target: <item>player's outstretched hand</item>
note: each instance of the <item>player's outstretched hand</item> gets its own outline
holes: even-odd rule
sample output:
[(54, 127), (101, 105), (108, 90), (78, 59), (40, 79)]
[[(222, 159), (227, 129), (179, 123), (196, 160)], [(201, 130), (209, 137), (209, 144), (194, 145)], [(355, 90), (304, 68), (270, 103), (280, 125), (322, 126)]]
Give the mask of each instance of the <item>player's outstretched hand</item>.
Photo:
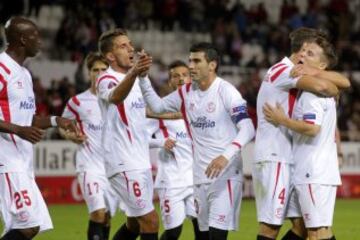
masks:
[(272, 107), (270, 104), (266, 103), (265, 104), (263, 107), (263, 112), (266, 120), (276, 126), (277, 126), (283, 122), (287, 117), (283, 109), (279, 103), (276, 104), (276, 107)]
[(294, 66), (290, 73), (290, 77), (294, 78), (298, 77), (302, 75), (316, 76), (319, 73), (320, 69), (310, 66), (309, 66), (302, 64), (298, 64)]
[(56, 121), (58, 125), (58, 127), (64, 129), (66, 131), (74, 133), (77, 137), (83, 136), (83, 135), (80, 130), (77, 126), (75, 122), (72, 120), (66, 118), (60, 117), (56, 117)]
[(150, 68), (152, 64), (152, 57), (149, 55), (143, 50), (142, 51), (137, 53), (138, 57), (138, 58), (133, 67), (130, 71), (134, 71), (135, 74), (141, 76), (141, 77), (145, 77), (147, 75)]
[(85, 135), (76, 135), (75, 133), (65, 129), (59, 128), (60, 133), (64, 138), (73, 142), (77, 144), (81, 144), (85, 142), (87, 140), (87, 136)]
[(168, 138), (168, 140), (167, 138), (164, 145), (164, 149), (168, 151), (170, 151), (175, 147), (176, 143), (176, 141), (172, 139)]
[(221, 155), (219, 156), (213, 160), (212, 161), (208, 166), (205, 172), (208, 178), (212, 179), (218, 177), (223, 169), (227, 166), (227, 165), (229, 161), (223, 156)]
[(28, 127), (18, 126), (17, 129), (16, 135), (17, 135), (21, 138), (30, 142), (34, 144), (38, 142), (42, 139), (45, 132), (45, 131), (39, 128), (30, 126)]

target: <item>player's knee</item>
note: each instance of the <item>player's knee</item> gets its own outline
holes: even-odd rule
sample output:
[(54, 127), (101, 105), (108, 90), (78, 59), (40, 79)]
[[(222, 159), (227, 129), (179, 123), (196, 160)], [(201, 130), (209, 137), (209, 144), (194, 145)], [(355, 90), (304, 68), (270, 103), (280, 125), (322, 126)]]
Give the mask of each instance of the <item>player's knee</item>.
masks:
[(157, 232), (159, 228), (159, 221), (157, 213), (156, 213), (154, 209), (153, 211), (145, 215), (138, 218), (140, 226), (141, 232)]
[(96, 222), (101, 223), (105, 223), (106, 221), (106, 210), (104, 209), (100, 209), (90, 213), (90, 220)]
[(19, 230), (23, 235), (30, 239), (34, 238), (39, 232), (40, 231), (40, 227), (38, 226), (35, 227), (24, 229)]
[(166, 240), (177, 240), (180, 236), (182, 229), (182, 225), (179, 226), (171, 229), (166, 230), (161, 238), (161, 239)]
[(273, 225), (265, 223), (260, 223), (259, 230), (259, 235), (267, 237), (274, 239), (276, 239), (277, 236), (279, 232), (281, 226), (277, 225)]

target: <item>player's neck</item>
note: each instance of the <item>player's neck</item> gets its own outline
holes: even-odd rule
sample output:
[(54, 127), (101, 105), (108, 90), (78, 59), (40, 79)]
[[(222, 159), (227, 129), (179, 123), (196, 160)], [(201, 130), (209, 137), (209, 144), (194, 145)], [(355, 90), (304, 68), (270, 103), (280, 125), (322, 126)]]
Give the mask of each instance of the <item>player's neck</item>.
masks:
[(216, 78), (216, 75), (211, 75), (213, 74), (209, 75), (207, 79), (204, 79), (198, 82), (199, 89), (202, 91), (206, 91), (209, 88)]
[(12, 48), (8, 47), (6, 51), (7, 54), (16, 62), (21, 66), (22, 66), (26, 58), (25, 54), (21, 51), (18, 51)]
[(115, 71), (123, 74), (126, 74), (130, 68), (125, 68), (121, 67), (116, 64), (111, 64), (111, 68)]
[(91, 93), (96, 96), (96, 85), (94, 84), (92, 84), (89, 90), (90, 90)]

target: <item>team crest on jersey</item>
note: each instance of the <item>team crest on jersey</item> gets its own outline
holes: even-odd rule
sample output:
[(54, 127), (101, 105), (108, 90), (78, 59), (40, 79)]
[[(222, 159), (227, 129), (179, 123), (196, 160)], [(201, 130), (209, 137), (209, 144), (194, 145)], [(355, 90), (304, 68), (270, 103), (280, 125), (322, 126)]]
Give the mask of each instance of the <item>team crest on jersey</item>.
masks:
[(17, 87), (17, 89), (23, 89), (24, 87), (23, 88), (23, 83), (21, 81), (17, 81), (16, 83)]
[(28, 220), (30, 216), (29, 212), (25, 210), (23, 211), (19, 211), (21, 212), (17, 213), (17, 218), (20, 222), (24, 222), (28, 221)]
[(140, 208), (142, 209), (145, 208), (146, 204), (146, 201), (142, 199), (137, 199), (136, 201), (136, 205)]
[(224, 223), (226, 219), (226, 216), (224, 215), (218, 215), (218, 217), (217, 221), (220, 223)]
[(209, 113), (211, 113), (215, 111), (216, 107), (215, 103), (214, 102), (210, 102), (207, 104), (207, 109), (205, 110)]
[(275, 217), (276, 217), (280, 219), (282, 219), (283, 213), (283, 208), (277, 208), (275, 212)]

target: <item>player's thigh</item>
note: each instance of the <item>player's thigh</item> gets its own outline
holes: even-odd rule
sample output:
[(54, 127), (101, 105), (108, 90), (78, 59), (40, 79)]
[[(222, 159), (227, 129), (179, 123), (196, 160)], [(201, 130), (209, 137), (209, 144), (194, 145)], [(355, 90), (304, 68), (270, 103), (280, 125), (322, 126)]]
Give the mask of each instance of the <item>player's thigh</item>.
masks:
[(237, 230), (239, 225), (239, 220), (240, 210), (242, 198), (242, 182), (237, 179), (231, 179), (225, 180), (218, 181), (210, 187), (208, 202), (209, 200), (209, 226), (212, 227), (223, 230)]
[(290, 183), (291, 165), (286, 163), (268, 161), (259, 163), (253, 164), (252, 172), (255, 195), (257, 214), (257, 218), (258, 222), (262, 222), (274, 225), (282, 225), (284, 220), (291, 187)]
[(91, 213), (100, 209), (106, 209), (106, 205), (105, 196), (108, 186), (107, 180), (105, 176), (97, 173), (87, 172), (80, 172), (82, 173), (78, 173), (77, 177), (83, 196), (88, 208), (89, 213)]
[(26, 173), (0, 173), (0, 190), (1, 202), (0, 200), (1, 214), (5, 227), (5, 231), (9, 231), (11, 229), (23, 229), (32, 228), (38, 226), (40, 227), (40, 231), (48, 230), (52, 228), (52, 224), (46, 205), (33, 177)]
[(161, 212), (162, 221), (165, 229), (171, 229), (180, 226), (183, 222), (186, 216), (185, 202), (185, 198), (182, 194), (184, 189), (157, 189), (158, 194), (159, 196), (159, 200)]
[(332, 226), (333, 218), (336, 196), (336, 191), (337, 187), (332, 185), (310, 184), (304, 184), (300, 185), (295, 186), (297, 193), (299, 197), (299, 202), (301, 210), (302, 215), (305, 223), (306, 228), (328, 227)]
[(143, 216), (155, 209), (154, 208), (152, 198), (153, 200), (153, 181), (151, 172), (150, 168), (145, 170), (139, 170), (123, 172), (117, 174), (111, 177), (110, 181), (114, 189), (120, 197), (121, 205), (125, 213), (129, 217), (136, 217)]
[(196, 218), (197, 216), (195, 204), (194, 194), (194, 190), (192, 186), (191, 187), (187, 187), (184, 193), (185, 199), (184, 197), (185, 204), (185, 208), (186, 216), (190, 218)]
[(210, 186), (210, 184), (196, 184), (194, 187), (194, 200), (195, 210), (197, 215), (198, 223), (200, 231), (208, 231), (209, 229), (209, 209), (208, 194), (208, 190)]

